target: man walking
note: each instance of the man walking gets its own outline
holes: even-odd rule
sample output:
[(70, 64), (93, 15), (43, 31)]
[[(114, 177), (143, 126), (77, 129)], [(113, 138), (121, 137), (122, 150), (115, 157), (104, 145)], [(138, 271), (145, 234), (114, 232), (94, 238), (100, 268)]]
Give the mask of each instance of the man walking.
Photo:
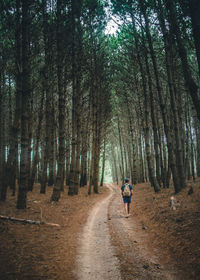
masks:
[(125, 211), (125, 216), (127, 219), (129, 215), (130, 217), (130, 209), (131, 197), (133, 194), (133, 189), (132, 185), (129, 184), (129, 179), (127, 178), (125, 179), (125, 183), (121, 188), (121, 193), (123, 200)]

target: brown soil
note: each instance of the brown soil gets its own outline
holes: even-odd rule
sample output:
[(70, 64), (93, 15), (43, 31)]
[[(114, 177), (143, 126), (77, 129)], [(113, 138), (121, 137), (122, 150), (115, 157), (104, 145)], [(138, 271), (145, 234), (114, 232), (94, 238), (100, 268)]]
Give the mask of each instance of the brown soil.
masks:
[[(107, 221), (101, 221), (108, 225), (111, 243), (114, 247), (115, 256), (119, 261), (120, 270), (122, 279), (196, 279), (200, 279), (200, 185), (198, 181), (193, 187), (195, 193), (188, 195), (189, 186), (175, 197), (177, 204), (177, 210), (170, 209), (170, 198), (173, 193), (173, 188), (167, 189), (156, 195), (148, 184), (138, 184), (135, 189), (130, 218), (126, 219), (123, 214), (122, 204), (120, 200), (119, 187), (113, 186), (113, 193), (109, 203)], [(70, 280), (77, 279), (77, 274), (73, 271), (77, 269), (75, 260), (80, 253), (81, 238), (89, 216), (98, 204), (106, 198), (110, 192), (106, 187), (100, 188), (100, 194), (87, 195), (87, 188), (81, 188), (78, 196), (68, 197), (66, 190), (58, 203), (49, 203), (52, 189), (48, 187), (46, 196), (39, 194), (39, 186), (37, 185), (32, 193), (28, 193), (28, 206), (26, 210), (16, 210), (16, 199), (9, 194), (6, 202), (0, 202), (0, 214), (10, 216), (59, 224), (59, 227), (44, 225), (34, 225), (8, 221), (0, 221), (0, 280), (23, 280), (31, 279), (38, 280), (45, 279)], [(102, 243), (94, 245), (102, 247)], [(128, 236), (125, 240), (123, 235)], [(98, 247), (93, 249), (98, 251)]]
[[(170, 264), (170, 258), (174, 262), (177, 268), (183, 271), (184, 275), (181, 279), (193, 279), (197, 280), (200, 279), (200, 180), (198, 179), (196, 183), (188, 182), (188, 186), (179, 193), (175, 195), (173, 188), (168, 189), (164, 189), (158, 194), (153, 193), (152, 188), (147, 185), (143, 184), (138, 185), (135, 194), (134, 208), (132, 212), (136, 220), (145, 225), (149, 234), (150, 248), (155, 247), (159, 248), (162, 252), (162, 263), (166, 263)], [(176, 210), (172, 210), (170, 206), (170, 197), (175, 196), (176, 205)], [(187, 194), (192, 185), (194, 193), (190, 195)]]
[(119, 261), (115, 255), (115, 249), (111, 243), (111, 237), (109, 233), (108, 212), (108, 206), (111, 200), (115, 195), (113, 190), (117, 187), (110, 184), (111, 185), (107, 185), (110, 190), (110, 194), (102, 201), (96, 204), (92, 209), (89, 214), (88, 220), (80, 237), (80, 247), (77, 253), (78, 256), (76, 264), (75, 272), (78, 280), (121, 280), (120, 266)]
[(62, 280), (75, 279), (73, 275), (73, 269), (76, 257), (77, 239), (80, 232), (87, 219), (87, 214), (94, 204), (106, 197), (108, 192), (107, 188), (101, 188), (100, 194), (87, 195), (87, 188), (80, 188), (78, 196), (69, 197), (66, 191), (61, 194), (61, 200), (57, 203), (51, 203), (50, 199), (52, 192), (52, 188), (48, 188), (46, 195), (39, 194), (39, 186), (37, 185), (32, 193), (28, 193), (28, 206), (26, 210), (16, 210), (16, 199), (9, 195), (6, 202), (0, 204), (0, 214), (3, 215), (34, 220), (37, 220), (59, 224), (60, 227), (41, 225), (33, 225), (7, 221), (0, 221), (0, 280), (25, 280), (29, 279), (38, 280), (44, 279), (53, 280)]
[[(131, 211), (131, 216), (127, 219), (123, 217), (123, 204), (119, 205), (119, 200), (114, 199), (110, 206), (110, 232), (113, 237), (113, 245), (117, 248), (116, 252), (121, 265), (122, 278), (125, 280), (139, 279), (143, 280), (148, 279), (153, 279), (196, 280), (200, 279), (200, 181), (193, 184), (194, 194), (188, 195), (191, 184), (175, 196), (173, 188), (168, 189), (164, 189), (156, 195), (148, 184), (138, 184), (135, 188)], [(176, 210), (172, 210), (170, 206), (170, 198), (173, 194), (175, 198), (176, 204)], [(118, 209), (118, 213), (114, 210)]]

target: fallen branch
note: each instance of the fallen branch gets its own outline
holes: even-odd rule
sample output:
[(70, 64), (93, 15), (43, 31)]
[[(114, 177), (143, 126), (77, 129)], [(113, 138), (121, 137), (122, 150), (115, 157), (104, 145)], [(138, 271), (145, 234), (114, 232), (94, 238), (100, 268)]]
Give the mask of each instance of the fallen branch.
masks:
[(2, 220), (6, 220), (16, 222), (26, 223), (30, 224), (43, 225), (41, 224), (52, 226), (60, 227), (60, 225), (59, 224), (51, 223), (46, 223), (42, 221), (36, 221), (27, 219), (23, 219), (11, 217), (5, 216), (0, 215), (0, 219)]

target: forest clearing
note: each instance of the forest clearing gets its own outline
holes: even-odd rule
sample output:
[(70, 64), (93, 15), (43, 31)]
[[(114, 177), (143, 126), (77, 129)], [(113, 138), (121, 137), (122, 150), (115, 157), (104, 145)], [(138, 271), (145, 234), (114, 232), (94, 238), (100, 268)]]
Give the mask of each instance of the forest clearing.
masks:
[[(200, 0), (0, 0), (0, 240), (0, 279), (81, 279), (117, 279), (176, 279), (193, 280), (200, 279), (200, 202), (200, 8)], [(132, 196), (131, 213), (127, 212)]]

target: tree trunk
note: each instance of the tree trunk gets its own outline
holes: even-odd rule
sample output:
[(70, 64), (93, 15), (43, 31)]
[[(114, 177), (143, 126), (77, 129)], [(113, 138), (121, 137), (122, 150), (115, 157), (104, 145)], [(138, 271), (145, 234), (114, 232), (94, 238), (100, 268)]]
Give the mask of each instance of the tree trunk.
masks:
[(118, 170), (116, 159), (116, 155), (115, 150), (113, 146), (114, 145), (111, 145), (111, 149), (113, 161), (113, 167), (114, 173), (113, 171), (113, 176), (115, 179), (114, 183), (115, 182), (118, 184), (119, 181)]
[(121, 173), (122, 179), (123, 181), (125, 177), (124, 174), (124, 164), (123, 153), (122, 146), (121, 131), (119, 118), (119, 114), (118, 117), (117, 121), (118, 127), (119, 140), (120, 148), (121, 162)]
[[(155, 177), (153, 164), (151, 152), (150, 147), (150, 129), (149, 125), (150, 121), (150, 116), (149, 99), (147, 94), (146, 83), (145, 73), (143, 67), (139, 50), (138, 41), (137, 35), (136, 37), (135, 35), (135, 40), (136, 48), (138, 53), (137, 55), (140, 71), (142, 78), (142, 85), (144, 97), (145, 111), (145, 121), (144, 119), (143, 124), (145, 139), (145, 146), (147, 159), (149, 176), (150, 181), (153, 187), (155, 192), (159, 192), (160, 191), (160, 187), (158, 183), (157, 178)], [(133, 28), (135, 31), (135, 25), (133, 16), (132, 15), (132, 20)]]
[(88, 175), (87, 169), (88, 170), (87, 166), (88, 158), (89, 140), (88, 132), (90, 128), (89, 127), (90, 113), (90, 104), (88, 104), (88, 109), (87, 107), (88, 113), (86, 116), (87, 116), (87, 120), (85, 120), (86, 124), (84, 126), (83, 124), (82, 133), (82, 144), (81, 161), (81, 171), (80, 186), (84, 186), (87, 185)]
[(26, 209), (26, 202), (28, 187), (29, 178), (29, 174), (27, 169), (29, 156), (28, 146), (29, 142), (29, 135), (28, 126), (29, 122), (28, 109), (28, 105), (30, 94), (30, 73), (29, 48), (29, 40), (30, 20), (29, 16), (30, 0), (22, 0), (22, 100), (21, 123), (21, 145), (20, 168), (20, 176), (18, 193), (17, 204), (18, 209)]
[(200, 121), (200, 100), (198, 94), (198, 87), (193, 78), (191, 72), (191, 68), (188, 62), (187, 56), (187, 52), (182, 39), (181, 36), (181, 32), (177, 19), (176, 11), (174, 5), (173, 0), (165, 0), (166, 6), (169, 12), (169, 18), (170, 28), (172, 32), (176, 37), (178, 47), (179, 55), (181, 59), (183, 73), (185, 81), (186, 87), (188, 90), (192, 99), (194, 107), (196, 110), (197, 116)]
[(200, 76), (200, 16), (199, 18), (200, 12), (200, 4), (199, 0), (189, 0), (190, 15), (191, 17), (192, 27), (194, 40), (196, 51), (198, 65), (199, 73), (199, 78)]
[(52, 201), (58, 201), (60, 198), (60, 192), (63, 188), (64, 180), (64, 173), (65, 151), (65, 143), (64, 139), (65, 125), (65, 97), (63, 87), (63, 59), (62, 30), (62, 14), (61, 12), (64, 8), (62, 0), (58, 0), (57, 3), (57, 78), (58, 94), (59, 98), (58, 102), (59, 106), (59, 114), (58, 118), (59, 124), (59, 144), (58, 165), (58, 169), (56, 178), (56, 182), (54, 186), (53, 191), (51, 198)]
[(85, 132), (84, 130), (84, 135), (82, 139), (83, 139), (82, 145), (81, 162), (81, 173), (80, 182), (80, 186), (84, 186), (87, 185), (87, 161), (88, 145), (87, 141), (88, 142), (87, 132), (89, 130), (86, 130)]
[[(94, 165), (94, 155), (95, 157), (94, 152), (94, 147), (95, 149), (94, 141), (92, 141), (92, 149), (91, 153), (90, 166), (89, 180), (89, 184), (88, 193), (90, 196), (92, 189), (93, 181)], [(94, 122), (93, 125), (94, 127)]]
[(197, 176), (200, 177), (200, 126), (198, 121), (196, 119), (195, 127), (196, 143), (197, 154), (196, 158), (196, 162)]
[(68, 119), (67, 124), (67, 126), (66, 131), (67, 129), (66, 138), (67, 136), (66, 141), (66, 169), (65, 167), (66, 175), (66, 185), (69, 186), (70, 182), (70, 159), (71, 155), (70, 148), (70, 129), (69, 118), (69, 114), (67, 114)]
[(43, 90), (46, 94), (45, 93), (46, 98), (45, 115), (45, 124), (46, 122), (45, 131), (45, 144), (44, 161), (42, 175), (41, 182), (41, 186), (40, 193), (44, 194), (46, 193), (47, 175), (47, 171), (49, 159), (50, 149), (50, 128), (51, 130), (50, 123), (50, 111), (51, 107), (50, 96), (49, 75), (49, 70), (48, 72), (49, 67), (48, 65), (50, 60), (49, 49), (50, 49), (48, 37), (47, 38), (48, 30), (48, 18), (46, 8), (47, 10), (46, 4), (47, 6), (46, 0), (43, 0), (43, 8), (42, 6), (43, 12), (43, 35), (44, 39), (45, 65), (43, 71)]
[(160, 129), (159, 138), (159, 140), (160, 138), (159, 143), (161, 154), (161, 177), (164, 189), (165, 188), (167, 187), (167, 172), (168, 168), (167, 159), (167, 150), (166, 150), (167, 148), (165, 144), (165, 138), (163, 129), (164, 128)]
[(50, 114), (50, 147), (49, 164), (49, 173), (48, 186), (52, 186), (54, 183), (55, 179), (55, 170), (54, 172), (55, 166), (54, 167), (55, 157), (55, 136), (56, 132), (55, 121), (55, 114), (53, 102), (53, 95), (52, 93), (52, 98)]
[(70, 183), (69, 190), (68, 194), (71, 195), (76, 194), (77, 196), (80, 183), (80, 154), (81, 152), (80, 145), (80, 100), (82, 97), (81, 86), (80, 88), (81, 80), (81, 72), (82, 66), (81, 62), (82, 52), (82, 38), (80, 18), (81, 15), (82, 1), (76, 2), (78, 1), (72, 1), (72, 92), (73, 90), (72, 97), (72, 155), (70, 171)]
[(94, 145), (92, 157), (93, 157), (93, 173), (92, 177), (93, 185), (93, 189), (95, 193), (98, 193), (98, 181), (99, 163), (99, 151), (98, 140), (99, 142), (98, 135), (98, 128), (99, 130), (98, 123), (98, 107), (97, 109), (98, 103), (98, 99), (97, 95), (98, 95), (97, 89), (97, 85), (96, 85), (94, 94), (93, 103), (93, 111), (94, 109), (93, 118), (94, 123), (93, 128), (93, 145)]
[(13, 124), (11, 124), (10, 137), (10, 146), (8, 159), (8, 163), (10, 171), (9, 178), (9, 185), (13, 192), (12, 195), (15, 195), (16, 186), (16, 182), (18, 166), (18, 137), (20, 128), (21, 108), (21, 72), (20, 74), (21, 68), (21, 35), (20, 30), (21, 26), (20, 21), (20, 1), (16, 0), (16, 14), (15, 18), (16, 18), (15, 40), (15, 89), (16, 87), (15, 94), (15, 104), (14, 117)]
[(160, 160), (159, 141), (158, 132), (157, 122), (155, 114), (155, 104), (153, 91), (152, 84), (152, 79), (151, 77), (149, 63), (147, 55), (147, 50), (145, 44), (144, 37), (144, 33), (143, 36), (143, 46), (145, 50), (145, 62), (147, 75), (148, 79), (149, 93), (150, 99), (149, 97), (150, 102), (151, 114), (151, 118), (153, 131), (154, 147), (155, 154), (156, 168), (156, 175), (157, 181), (160, 187), (161, 182), (161, 178), (160, 169), (161, 165)]
[(133, 165), (133, 174), (131, 171), (131, 179), (133, 184), (136, 184), (138, 180), (138, 177), (136, 165), (136, 147), (133, 130), (133, 123), (132, 116), (130, 108), (128, 98), (127, 93), (125, 90), (126, 105), (128, 114), (129, 124), (130, 134), (131, 138), (132, 150), (131, 154), (132, 156), (132, 160), (133, 164), (130, 164), (130, 167), (131, 169)]
[[(181, 134), (180, 130), (181, 130), (180, 120), (178, 114), (178, 108), (175, 95), (176, 90), (175, 81), (175, 80), (172, 72), (172, 75), (169, 75), (169, 84), (170, 98), (172, 111), (173, 119), (172, 117), (173, 122), (175, 139), (176, 145), (176, 161), (177, 169), (179, 177), (180, 184), (180, 188), (184, 188), (186, 186), (185, 179), (184, 164), (183, 153), (183, 149), (181, 139)], [(170, 65), (173, 65), (173, 62), (171, 61)], [(172, 54), (171, 52), (171, 56), (172, 58)], [(168, 70), (171, 71), (171, 69)]]
[(101, 179), (100, 186), (103, 186), (104, 178), (105, 165), (105, 161), (106, 149), (106, 140), (104, 136), (103, 152), (102, 166), (102, 170)]
[(145, 102), (144, 100), (145, 106), (145, 122), (144, 127), (145, 143), (146, 153), (148, 166), (149, 178), (151, 183), (154, 188), (155, 193), (160, 191), (160, 187), (156, 178), (153, 165), (153, 161), (150, 148), (150, 129), (149, 125), (150, 121), (150, 113), (149, 102), (147, 94), (144, 91), (145, 98)]
[(144, 167), (144, 163), (143, 148), (142, 146), (143, 140), (142, 134), (140, 134), (140, 140), (138, 144), (139, 144), (139, 151), (140, 159), (139, 172), (140, 170), (139, 182), (145, 182), (145, 177), (144, 173), (145, 173)]
[[(3, 91), (3, 87), (2, 85), (0, 88), (0, 199), (1, 201), (5, 201), (6, 199), (6, 195), (7, 187), (5, 183), (5, 174), (4, 176), (5, 170), (5, 145), (4, 147), (5, 141), (4, 137), (5, 131), (5, 121), (3, 117), (4, 113), (5, 113), (3, 107), (5, 92)], [(3, 75), (1, 71), (0, 74), (0, 79), (1, 85), (5, 84), (4, 83)]]
[(35, 152), (33, 158), (32, 170), (31, 174), (30, 183), (30, 191), (32, 191), (35, 180), (37, 170), (37, 166), (39, 159), (39, 148), (41, 132), (41, 128), (44, 114), (43, 112), (44, 100), (44, 92), (41, 99), (41, 104), (39, 114), (38, 120), (38, 124), (36, 132), (36, 137)]
[[(155, 55), (152, 42), (151, 36), (149, 28), (149, 24), (145, 9), (144, 8), (142, 2), (140, 1), (145, 19), (147, 36), (148, 40), (153, 67), (156, 80), (156, 84), (159, 100), (162, 117), (164, 126), (165, 133), (167, 138), (167, 142), (169, 158), (170, 167), (173, 175), (173, 179), (175, 191), (176, 193), (180, 191), (182, 187), (180, 184), (179, 177), (177, 171), (173, 148), (174, 144), (169, 127), (167, 116), (166, 108), (163, 96), (161, 89), (159, 77), (157, 64)], [(160, 0), (158, 0), (159, 10), (158, 15), (162, 32), (163, 32), (163, 37), (165, 46), (166, 58), (166, 65), (168, 76), (169, 78), (169, 73), (170, 73), (169, 69), (170, 67), (168, 54), (167, 49), (168, 48), (167, 41), (167, 32), (165, 26), (165, 24), (162, 12), (162, 8)]]
[(191, 170), (191, 174), (193, 178), (193, 180), (194, 182), (196, 178), (195, 169), (195, 164), (194, 147), (194, 143), (193, 134), (194, 128), (192, 126), (190, 112), (187, 113), (189, 113), (187, 126), (187, 133), (188, 138), (187, 142), (188, 146), (191, 146), (187, 149), (189, 150), (190, 147), (190, 159)]

